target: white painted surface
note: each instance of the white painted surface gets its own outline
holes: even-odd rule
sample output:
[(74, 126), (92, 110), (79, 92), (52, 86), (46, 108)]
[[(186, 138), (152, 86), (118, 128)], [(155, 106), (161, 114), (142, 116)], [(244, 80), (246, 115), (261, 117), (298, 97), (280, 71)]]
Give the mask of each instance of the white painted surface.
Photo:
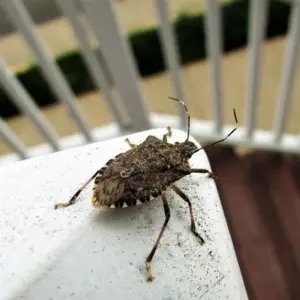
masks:
[[(153, 271), (155, 278), (152, 283), (146, 283), (145, 259), (152, 247), (164, 220), (163, 206), (159, 198), (155, 201), (132, 208), (95, 210), (91, 205), (92, 184), (83, 193), (76, 204), (65, 209), (53, 210), (54, 203), (67, 200), (89, 177), (109, 159), (129, 148), (122, 137), (116, 139), (67, 150), (46, 156), (42, 156), (22, 161), (0, 169), (0, 183), (1, 187), (0, 202), (1, 215), (0, 222), (0, 299), (79, 299), (232, 299), (247, 299), (242, 279), (214, 181), (201, 174), (194, 174), (179, 181), (178, 185), (184, 189), (191, 199), (198, 228), (205, 238), (206, 244), (201, 246), (189, 229), (190, 222), (187, 204), (171, 191), (166, 192), (171, 211), (171, 219), (153, 261)], [(192, 166), (211, 169), (204, 151), (200, 150), (190, 161)], [(141, 143), (150, 133), (160, 137), (167, 130), (157, 129), (131, 135), (130, 140), (135, 143)], [(174, 130), (171, 142), (184, 140), (185, 132)]]

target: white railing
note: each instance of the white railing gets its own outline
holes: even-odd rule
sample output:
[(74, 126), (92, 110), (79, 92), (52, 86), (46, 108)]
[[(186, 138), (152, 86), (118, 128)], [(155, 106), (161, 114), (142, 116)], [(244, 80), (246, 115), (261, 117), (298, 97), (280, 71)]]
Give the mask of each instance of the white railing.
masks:
[[(14, 0), (2, 0), (1, 6), (16, 29), (23, 35), (40, 67), (43, 74), (57, 100), (65, 105), (80, 131), (78, 135), (59, 140), (54, 130), (17, 79), (9, 70), (4, 61), (0, 60), (0, 84), (23, 114), (27, 115), (37, 128), (47, 143), (38, 147), (27, 149), (6, 125), (4, 120), (0, 120), (0, 137), (16, 153), (3, 157), (1, 161), (13, 161), (94, 141), (118, 136), (128, 132), (128, 124), (131, 132), (141, 131), (154, 127), (164, 127), (169, 125), (182, 129), (187, 125), (183, 108), (179, 106), (179, 117), (149, 113), (139, 81), (135, 63), (117, 14), (114, 1), (80, 0), (83, 10), (99, 44), (114, 81), (114, 87), (112, 87), (98, 59), (94, 53), (78, 15), (78, 8), (74, 0), (56, 0), (57, 4), (72, 26), (85, 62), (95, 84), (103, 94), (114, 120), (114, 124), (93, 130), (77, 104), (76, 98), (50, 54), (46, 46), (38, 36), (34, 25), (22, 1)], [(300, 147), (299, 136), (285, 133), (285, 123), (290, 101), (297, 58), (299, 51), (300, 19), (299, 2), (290, 1), (292, 8), (285, 61), (276, 112), (272, 131), (256, 130), (256, 111), (260, 79), (261, 51), (267, 21), (269, 0), (252, 0), (249, 12), (250, 29), (249, 34), (249, 58), (246, 95), (245, 124), (227, 143), (244, 145), (248, 147), (270, 149), (298, 154)], [(223, 124), (223, 99), (221, 69), (222, 46), (220, 4), (218, 0), (206, 0), (207, 7), (206, 16), (207, 49), (211, 64), (213, 121), (191, 120), (191, 132), (197, 139), (214, 140), (219, 138), (232, 127)], [(179, 55), (176, 43), (176, 37), (168, 17), (168, 8), (167, 1), (155, 0), (154, 3), (160, 25), (160, 35), (164, 58), (170, 74), (173, 88), (173, 95), (186, 101), (181, 81)], [(126, 107), (128, 116), (122, 115), (119, 108), (121, 102)]]

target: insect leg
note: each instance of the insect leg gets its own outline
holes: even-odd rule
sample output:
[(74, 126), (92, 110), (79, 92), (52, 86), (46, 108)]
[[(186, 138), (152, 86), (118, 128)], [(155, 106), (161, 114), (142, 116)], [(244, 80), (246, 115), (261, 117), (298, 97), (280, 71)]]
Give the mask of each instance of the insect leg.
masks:
[(166, 198), (164, 194), (162, 194), (161, 197), (163, 203), (165, 215), (165, 220), (155, 244), (147, 258), (146, 262), (147, 276), (147, 281), (152, 281), (153, 279), (152, 273), (151, 270), (151, 262), (156, 251), (161, 238), (167, 225), (170, 218), (170, 211), (168, 203)]
[(132, 148), (133, 148), (137, 145), (135, 144), (131, 143), (129, 139), (127, 138), (126, 137), (125, 142), (129, 144), (128, 145)]
[(173, 184), (171, 187), (184, 201), (188, 203), (190, 215), (191, 221), (191, 230), (196, 237), (200, 239), (201, 244), (205, 243), (204, 242), (204, 240), (201, 236), (197, 231), (196, 228), (193, 214), (192, 205), (187, 195), (180, 189), (175, 185)]
[(88, 179), (82, 187), (78, 190), (77, 191), (68, 202), (62, 203), (58, 203), (54, 205), (54, 209), (60, 208), (62, 207), (66, 207), (71, 205), (74, 204), (74, 203), (80, 194), (87, 186), (97, 175), (100, 171), (101, 170), (97, 170), (97, 171), (92, 177)]
[(172, 136), (172, 130), (170, 126), (167, 127), (168, 132), (167, 133), (163, 135), (163, 141), (166, 142), (167, 142), (167, 138)]
[(193, 173), (208, 173), (209, 176), (208, 177), (215, 179), (217, 178), (217, 176), (208, 170), (206, 169), (191, 169), (190, 172)]

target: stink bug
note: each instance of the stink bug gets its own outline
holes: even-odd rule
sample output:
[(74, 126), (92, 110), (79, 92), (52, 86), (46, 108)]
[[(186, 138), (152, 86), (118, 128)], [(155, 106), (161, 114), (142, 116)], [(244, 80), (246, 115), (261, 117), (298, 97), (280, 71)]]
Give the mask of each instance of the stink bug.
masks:
[[(191, 223), (191, 231), (199, 240), (202, 245), (204, 240), (196, 229), (191, 201), (185, 193), (175, 185), (175, 182), (187, 175), (194, 173), (206, 173), (210, 178), (215, 178), (214, 174), (205, 169), (197, 169), (191, 168), (188, 161), (193, 154), (206, 147), (225, 141), (237, 128), (235, 128), (223, 139), (199, 148), (193, 142), (189, 141), (190, 129), (190, 116), (184, 102), (175, 98), (168, 97), (182, 104), (185, 108), (188, 120), (188, 127), (186, 140), (183, 142), (168, 143), (168, 138), (172, 135), (171, 128), (168, 126), (168, 132), (160, 139), (154, 136), (148, 136), (145, 141), (138, 145), (134, 145), (127, 139), (125, 140), (132, 149), (118, 155), (113, 159), (108, 160), (105, 166), (95, 172), (95, 174), (78, 190), (68, 202), (55, 204), (55, 209), (72, 205), (81, 193), (94, 178), (92, 203), (95, 208), (111, 207), (121, 208), (129, 206), (133, 206), (147, 202), (160, 196), (162, 200), (165, 214), (165, 220), (155, 243), (146, 260), (147, 281), (152, 281), (151, 262), (155, 253), (161, 238), (170, 218), (170, 209), (165, 194), (166, 189), (170, 187), (188, 204)], [(234, 117), (237, 124), (237, 117), (234, 109)]]

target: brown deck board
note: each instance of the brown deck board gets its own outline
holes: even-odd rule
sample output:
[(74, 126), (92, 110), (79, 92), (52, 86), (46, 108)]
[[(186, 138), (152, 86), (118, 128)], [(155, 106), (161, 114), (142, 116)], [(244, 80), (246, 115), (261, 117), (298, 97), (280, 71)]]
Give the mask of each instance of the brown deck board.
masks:
[[(299, 253), (299, 240), (297, 232), (300, 211), (299, 202), (299, 193), (293, 172), (289, 166), (280, 161), (269, 158), (269, 154), (256, 153), (242, 157), (236, 156), (232, 148), (224, 147), (211, 147), (207, 152), (213, 170), (220, 179), (216, 180), (222, 203), (239, 261), (247, 290), (250, 299), (256, 300), (281, 299), (300, 299), (299, 270), (298, 266), (299, 260), (296, 254)], [(290, 198), (283, 202), (286, 197)]]
[(300, 195), (300, 158), (294, 156), (292, 159), (291, 158), (287, 164), (293, 176), (295, 183)]
[[(285, 248), (290, 248), (291, 254), (295, 261), (294, 269), (295, 275), (299, 283), (300, 275), (300, 236), (298, 230), (300, 227), (300, 194), (297, 188), (297, 186), (292, 173), (287, 163), (279, 155), (269, 155), (267, 160), (265, 160), (268, 165), (269, 174), (268, 175), (269, 187), (272, 194), (273, 202), (279, 218), (280, 223), (284, 230), (288, 243)], [(299, 292), (298, 299), (300, 299), (300, 290)]]
[[(251, 187), (255, 194), (254, 198), (261, 215), (265, 221), (265, 226), (271, 237), (271, 242), (275, 251), (282, 270), (284, 275), (283, 281), (284, 280), (288, 288), (288, 292), (285, 297), (280, 299), (300, 299), (299, 289), (298, 284), (297, 271), (295, 258), (293, 255), (289, 241), (287, 237), (287, 233), (282, 225), (282, 222), (286, 222), (282, 219), (288, 217), (283, 213), (278, 213), (278, 205), (276, 206), (275, 202), (278, 203), (274, 198), (276, 194), (278, 197), (279, 185), (274, 185), (270, 178), (273, 174), (272, 164), (270, 161), (270, 153), (257, 152), (247, 156), (243, 159), (248, 166), (248, 173), (251, 179)], [(284, 174), (277, 174), (282, 180)], [(269, 273), (273, 272), (270, 268)], [(280, 282), (274, 282), (276, 285)]]

